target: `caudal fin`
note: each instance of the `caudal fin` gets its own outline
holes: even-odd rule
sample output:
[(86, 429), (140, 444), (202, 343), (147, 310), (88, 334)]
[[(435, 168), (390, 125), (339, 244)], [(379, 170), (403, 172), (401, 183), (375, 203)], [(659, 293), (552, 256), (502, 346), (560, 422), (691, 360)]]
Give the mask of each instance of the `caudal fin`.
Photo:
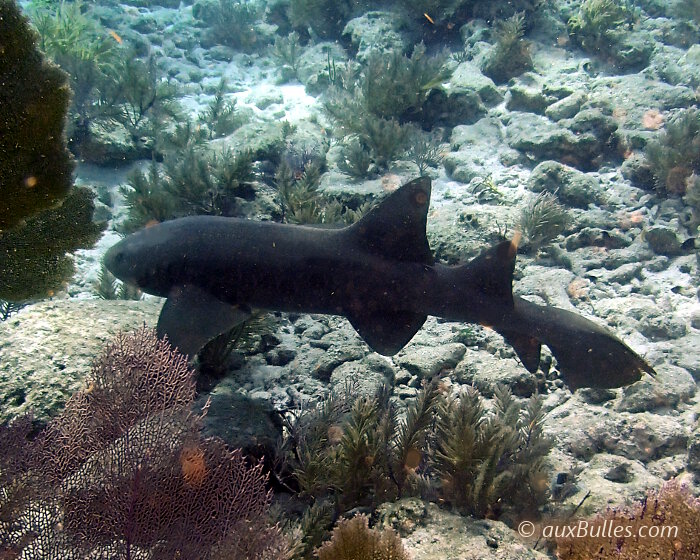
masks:
[(539, 343), (547, 344), (556, 359), (562, 378), (572, 391), (581, 387), (616, 388), (628, 385), (641, 379), (644, 373), (655, 375), (654, 369), (639, 355), (607, 329), (575, 313), (553, 307), (541, 306), (516, 297), (514, 311), (514, 315), (525, 324), (530, 324), (540, 340), (519, 335), (513, 341), (506, 331), (503, 336), (512, 343), (514, 348), (529, 370), (534, 363), (534, 346), (537, 342), (537, 362), (539, 362)]
[(541, 345), (547, 345), (555, 357), (563, 379), (571, 390), (581, 387), (615, 388), (627, 385), (639, 380), (645, 372), (655, 376), (655, 371), (647, 362), (607, 329), (577, 314), (554, 307), (537, 305), (512, 295), (512, 278), (516, 257), (518, 236), (511, 241), (503, 242), (491, 248), (469, 263), (465, 280), (476, 286), (478, 290), (494, 299), (499, 305), (510, 309), (495, 328), (513, 348), (524, 366), (533, 374), (540, 365)]

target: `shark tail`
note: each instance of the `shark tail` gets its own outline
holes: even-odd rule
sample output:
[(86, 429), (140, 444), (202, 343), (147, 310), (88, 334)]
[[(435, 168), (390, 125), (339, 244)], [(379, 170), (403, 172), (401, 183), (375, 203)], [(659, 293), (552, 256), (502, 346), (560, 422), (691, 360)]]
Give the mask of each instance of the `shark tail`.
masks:
[(468, 281), (477, 283), (479, 291), (499, 301), (501, 312), (498, 316), (489, 317), (490, 325), (511, 345), (524, 366), (532, 373), (536, 372), (540, 363), (542, 344), (547, 345), (556, 359), (562, 378), (571, 390), (581, 387), (615, 388), (627, 385), (639, 380), (645, 372), (655, 376), (655, 371), (647, 362), (607, 329), (577, 314), (554, 307), (537, 305), (512, 294), (512, 282), (518, 239), (517, 235), (512, 241), (505, 241), (486, 251), (467, 265)]
[(520, 298), (515, 298), (514, 312), (515, 324), (520, 324), (519, 330), (525, 325), (534, 334), (530, 335), (503, 329), (502, 335), (513, 347), (525, 367), (532, 372), (536, 371), (539, 363), (540, 345), (546, 344), (556, 359), (558, 368), (564, 381), (571, 390), (583, 387), (616, 388), (628, 385), (641, 379), (644, 373), (655, 376), (656, 372), (644, 359), (606, 328), (575, 313), (554, 307), (540, 306)]

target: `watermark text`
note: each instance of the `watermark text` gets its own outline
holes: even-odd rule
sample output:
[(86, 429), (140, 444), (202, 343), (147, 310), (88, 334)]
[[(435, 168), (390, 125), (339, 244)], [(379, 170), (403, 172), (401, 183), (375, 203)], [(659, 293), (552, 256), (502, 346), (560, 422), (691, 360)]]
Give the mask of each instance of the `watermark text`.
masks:
[(647, 525), (636, 523), (626, 524), (618, 520), (607, 520), (593, 523), (585, 520), (580, 520), (573, 523), (565, 524), (547, 524), (537, 525), (530, 521), (522, 521), (518, 526), (518, 532), (522, 537), (529, 538), (535, 537), (548, 539), (599, 538), (617, 539), (621, 538), (658, 539), (678, 539), (678, 527), (673, 525)]

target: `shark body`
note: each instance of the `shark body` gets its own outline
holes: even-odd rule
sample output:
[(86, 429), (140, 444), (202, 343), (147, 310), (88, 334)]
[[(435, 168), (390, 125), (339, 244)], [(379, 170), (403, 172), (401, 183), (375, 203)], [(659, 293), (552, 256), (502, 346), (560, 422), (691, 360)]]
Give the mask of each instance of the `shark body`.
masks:
[(167, 298), (158, 322), (158, 333), (186, 354), (195, 355), (207, 342), (248, 318), (251, 308), (345, 316), (373, 351), (392, 356), (408, 343), (430, 314), (447, 320), (484, 324), (496, 330), (511, 344), (526, 368), (533, 373), (539, 367), (541, 344), (547, 344), (556, 358), (562, 376), (571, 389), (583, 386), (615, 388), (639, 380), (644, 372), (654, 375), (652, 367), (608, 330), (580, 315), (550, 306), (539, 306), (512, 294), (512, 279), (517, 247), (509, 240), (492, 247), (465, 265), (449, 266), (435, 262), (425, 234), (432, 182), (427, 178), (420, 178), (403, 185), (353, 225), (336, 230), (211, 216), (194, 216), (161, 223), (126, 237), (108, 251), (104, 264), (119, 279), (136, 285), (148, 293)]

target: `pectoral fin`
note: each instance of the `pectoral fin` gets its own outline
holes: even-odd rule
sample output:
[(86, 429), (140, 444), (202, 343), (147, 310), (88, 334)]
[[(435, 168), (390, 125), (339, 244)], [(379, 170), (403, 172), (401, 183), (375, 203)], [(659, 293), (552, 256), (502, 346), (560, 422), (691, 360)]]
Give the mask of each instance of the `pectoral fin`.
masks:
[(172, 346), (177, 348), (180, 352), (193, 358), (205, 344), (214, 338), (226, 332), (249, 317), (251, 312), (247, 307), (231, 305), (216, 298), (206, 291), (196, 286), (191, 285), (173, 286), (161, 311), (157, 327), (157, 333), (159, 337), (167, 336)]
[(377, 313), (360, 315), (356, 314), (348, 315), (348, 319), (357, 332), (374, 351), (387, 356), (394, 355), (407, 344), (424, 323), (428, 316), (402, 311), (384, 311)]

